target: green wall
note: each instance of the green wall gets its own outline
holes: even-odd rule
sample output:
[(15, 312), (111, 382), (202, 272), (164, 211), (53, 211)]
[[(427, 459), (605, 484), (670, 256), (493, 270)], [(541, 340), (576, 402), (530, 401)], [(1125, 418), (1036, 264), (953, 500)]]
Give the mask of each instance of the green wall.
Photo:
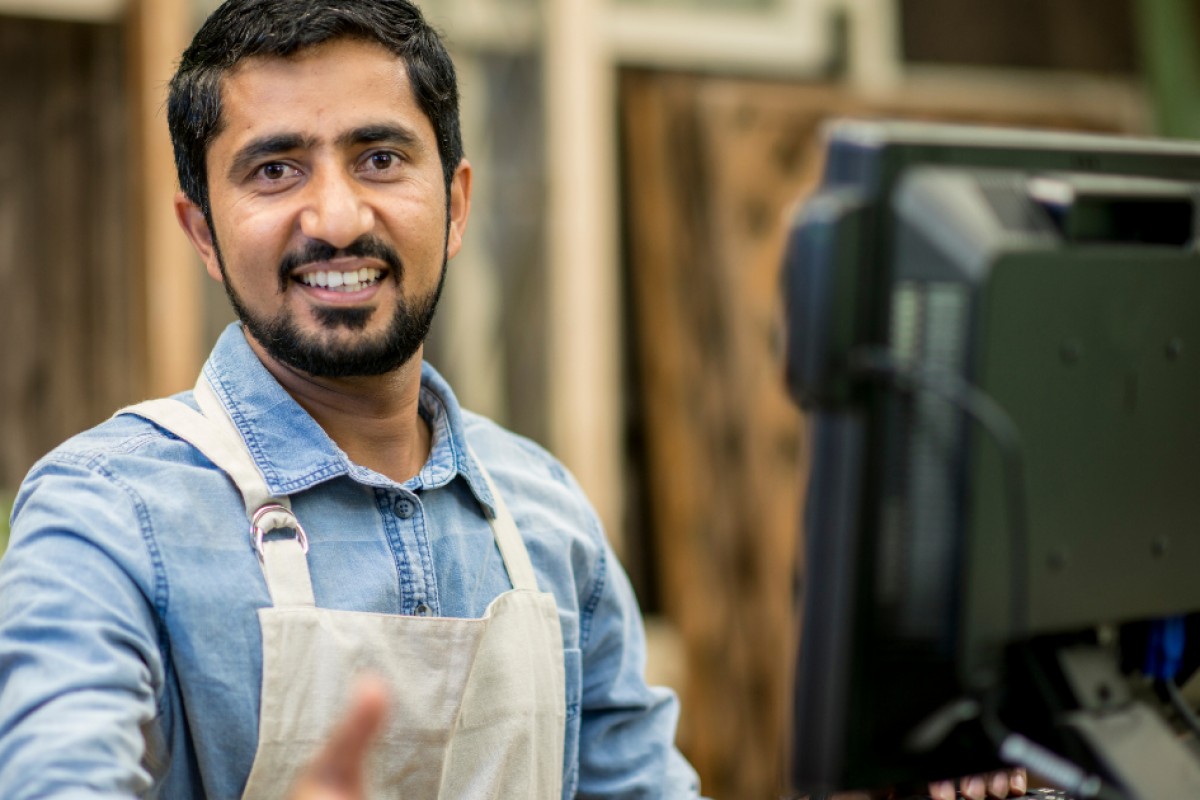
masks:
[(2, 556), (7, 546), (9, 535), (9, 519), (11, 512), (14, 499), (14, 493), (5, 490), (0, 490), (0, 556)]
[(1200, 7), (1196, 0), (1139, 0), (1137, 5), (1143, 72), (1154, 99), (1158, 120), (1158, 131), (1161, 135), (1178, 138), (1200, 138)]

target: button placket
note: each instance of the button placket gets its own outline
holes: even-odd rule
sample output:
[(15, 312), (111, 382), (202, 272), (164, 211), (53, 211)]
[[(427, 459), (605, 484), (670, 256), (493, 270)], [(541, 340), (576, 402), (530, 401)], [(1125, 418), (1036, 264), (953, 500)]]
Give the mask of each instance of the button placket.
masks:
[[(405, 492), (395, 496), (392, 502), (392, 512), (395, 518), (407, 522), (399, 527), (408, 533), (401, 533), (402, 538), (409, 541), (408, 546), (414, 546), (424, 556), (416, 561), (409, 559), (408, 562), (415, 571), (409, 575), (413, 580), (412, 587), (416, 596), (409, 594), (410, 602), (419, 598), (429, 598), (426, 592), (431, 590), (430, 582), (435, 580), (429, 569), (428, 554), (422, 541), (423, 535), (423, 511), (421, 500), (417, 497)], [(435, 615), (434, 606), (422, 599), (415, 608), (410, 605), (411, 611), (401, 612), (423, 617)], [(418, 571), (415, 568), (419, 562), (424, 568)], [(432, 589), (435, 596), (437, 589)]]

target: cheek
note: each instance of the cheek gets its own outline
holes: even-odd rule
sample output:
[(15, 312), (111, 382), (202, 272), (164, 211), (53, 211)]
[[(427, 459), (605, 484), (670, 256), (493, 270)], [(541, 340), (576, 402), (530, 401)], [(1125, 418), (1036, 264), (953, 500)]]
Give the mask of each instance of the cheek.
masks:
[(289, 228), (273, 214), (257, 213), (231, 217), (237, 222), (228, 228), (220, 242), (227, 269), (235, 269), (243, 278), (253, 280), (260, 274), (275, 281), (275, 269), (287, 249)]
[(413, 253), (419, 249), (422, 259), (437, 259), (439, 268), (445, 249), (447, 220), (444, 205), (427, 202), (409, 206), (391, 215), (390, 226), (393, 240), (403, 247), (403, 243), (408, 242)]

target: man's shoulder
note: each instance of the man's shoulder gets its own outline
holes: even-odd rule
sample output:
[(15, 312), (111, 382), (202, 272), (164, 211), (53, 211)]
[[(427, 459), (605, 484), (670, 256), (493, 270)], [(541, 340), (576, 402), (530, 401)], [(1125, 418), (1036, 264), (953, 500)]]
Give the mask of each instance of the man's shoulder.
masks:
[(65, 441), (39, 460), (27, 474), (16, 496), (13, 511), (11, 548), (36, 531), (71, 530), (106, 550), (120, 549), (134, 531), (147, 529), (165, 510), (174, 515), (180, 491), (191, 491), (202, 497), (208, 497), (225, 484), (215, 481), (214, 467), (194, 447), (142, 417), (121, 413)]
[[(67, 467), (98, 473), (137, 471), (173, 463), (184, 465), (195, 464), (197, 451), (189, 445), (145, 418), (132, 413), (119, 413), (103, 422), (70, 438), (53, 449), (36, 463), (26, 478), (26, 483), (41, 474)], [(189, 392), (173, 397), (195, 408)]]
[(548, 479), (562, 484), (565, 489), (579, 491), (578, 486), (565, 466), (543, 446), (528, 438), (507, 429), (487, 417), (469, 411), (463, 410), (464, 431), (471, 448), (490, 472), (500, 471), (526, 474), (530, 479)]
[(536, 506), (573, 517), (576, 524), (592, 530), (594, 534), (603, 536), (596, 514), (585, 494), (568, 468), (545, 448), (531, 439), (511, 431), (484, 416), (463, 410), (464, 431), (471, 448), (503, 493), (515, 516)]

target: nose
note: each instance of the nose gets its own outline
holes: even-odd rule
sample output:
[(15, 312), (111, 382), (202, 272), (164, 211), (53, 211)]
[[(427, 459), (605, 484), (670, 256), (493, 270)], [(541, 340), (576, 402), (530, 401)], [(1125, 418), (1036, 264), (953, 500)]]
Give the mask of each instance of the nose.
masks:
[(322, 241), (338, 249), (347, 247), (361, 236), (371, 231), (374, 225), (374, 214), (360, 196), (354, 179), (337, 168), (316, 169), (308, 182), (307, 201), (300, 215), (300, 225), (302, 234), (310, 239)]

